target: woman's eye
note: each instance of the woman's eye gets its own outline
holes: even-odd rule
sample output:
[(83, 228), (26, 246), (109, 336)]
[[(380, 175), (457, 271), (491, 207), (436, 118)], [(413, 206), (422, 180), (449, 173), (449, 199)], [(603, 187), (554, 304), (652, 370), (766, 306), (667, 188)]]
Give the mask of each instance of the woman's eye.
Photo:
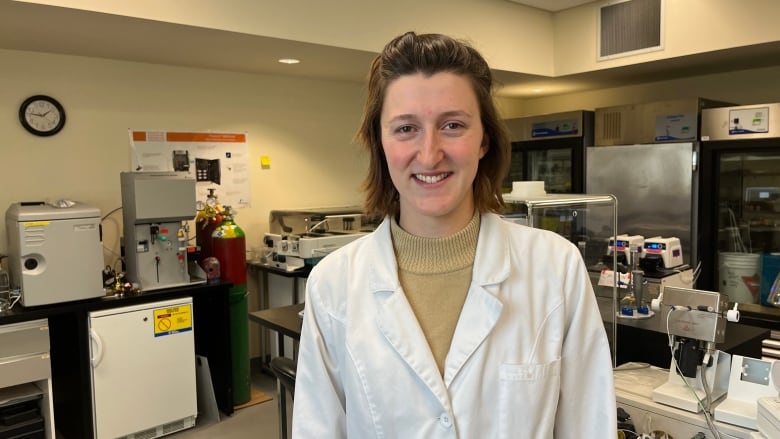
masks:
[(455, 130), (463, 127), (464, 126), (460, 123), (456, 122), (449, 122), (444, 125), (444, 129), (451, 130)]
[(413, 131), (413, 127), (409, 125), (405, 125), (398, 128), (397, 127), (397, 132), (402, 133), (409, 133)]

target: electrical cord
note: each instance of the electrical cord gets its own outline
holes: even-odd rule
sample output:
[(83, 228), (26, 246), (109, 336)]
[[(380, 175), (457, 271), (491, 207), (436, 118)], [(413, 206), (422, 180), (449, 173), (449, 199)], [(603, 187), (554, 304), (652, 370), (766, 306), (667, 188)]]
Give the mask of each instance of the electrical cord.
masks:
[[(700, 259), (696, 266), (693, 270), (689, 279), (686, 279), (681, 276), (681, 280), (687, 284), (691, 285), (695, 285), (695, 284), (699, 277), (701, 273), (701, 267), (702, 263)], [(684, 273), (680, 270), (672, 270), (678, 273)]]

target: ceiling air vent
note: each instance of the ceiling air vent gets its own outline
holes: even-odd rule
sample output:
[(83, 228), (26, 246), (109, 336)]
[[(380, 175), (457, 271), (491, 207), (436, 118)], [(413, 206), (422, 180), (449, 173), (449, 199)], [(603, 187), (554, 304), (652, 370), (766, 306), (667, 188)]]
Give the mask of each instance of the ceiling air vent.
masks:
[(599, 53), (598, 60), (603, 60), (663, 49), (662, 28), (663, 6), (663, 0), (625, 0), (627, 1), (611, 2), (599, 8)]

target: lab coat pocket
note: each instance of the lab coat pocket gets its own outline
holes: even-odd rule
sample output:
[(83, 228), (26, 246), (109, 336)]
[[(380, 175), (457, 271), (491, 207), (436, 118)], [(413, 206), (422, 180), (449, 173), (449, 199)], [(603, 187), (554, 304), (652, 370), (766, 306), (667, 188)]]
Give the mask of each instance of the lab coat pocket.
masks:
[(500, 368), (500, 385), (498, 398), (499, 410), (499, 438), (552, 438), (553, 431), (560, 387), (560, 359), (548, 363), (538, 364), (502, 364)]

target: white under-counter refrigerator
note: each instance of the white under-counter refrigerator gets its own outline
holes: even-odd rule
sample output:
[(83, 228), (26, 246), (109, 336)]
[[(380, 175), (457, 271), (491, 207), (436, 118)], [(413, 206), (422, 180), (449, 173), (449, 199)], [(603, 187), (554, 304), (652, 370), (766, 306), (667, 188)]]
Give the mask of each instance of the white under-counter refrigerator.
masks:
[(97, 439), (112, 438), (155, 438), (194, 426), (197, 414), (193, 312), (191, 297), (89, 312), (92, 405), (95, 435)]

